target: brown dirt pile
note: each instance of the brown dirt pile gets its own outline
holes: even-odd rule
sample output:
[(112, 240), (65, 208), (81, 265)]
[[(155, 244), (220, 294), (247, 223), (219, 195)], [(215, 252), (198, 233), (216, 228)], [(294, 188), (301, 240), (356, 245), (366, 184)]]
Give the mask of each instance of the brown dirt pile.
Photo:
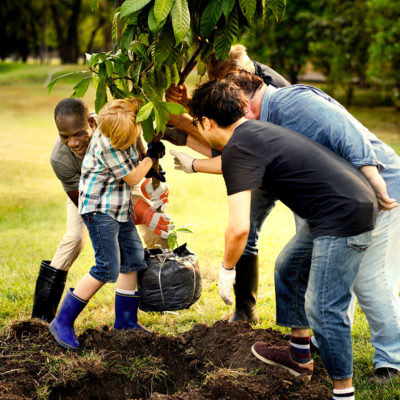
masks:
[(107, 328), (86, 330), (79, 338), (82, 348), (79, 352), (66, 351), (57, 345), (49, 333), (47, 324), (36, 319), (15, 323), (10, 329), (0, 335), (0, 399), (22, 399), (149, 399), (154, 400), (177, 399), (193, 400), (208, 399), (240, 399), (298, 400), (307, 399), (324, 400), (330, 398), (327, 388), (327, 375), (320, 362), (316, 362), (314, 374), (310, 383), (306, 385), (278, 367), (266, 365), (253, 356), (250, 349), (255, 341), (262, 340), (274, 344), (285, 344), (281, 333), (273, 330), (253, 329), (248, 323), (219, 321), (211, 327), (198, 323), (189, 331), (174, 337), (134, 331), (114, 331)]

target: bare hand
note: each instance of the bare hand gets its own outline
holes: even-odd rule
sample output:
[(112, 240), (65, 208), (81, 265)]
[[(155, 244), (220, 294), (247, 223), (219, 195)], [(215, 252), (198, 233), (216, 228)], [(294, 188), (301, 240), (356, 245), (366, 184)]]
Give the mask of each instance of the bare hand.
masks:
[(188, 102), (187, 89), (185, 85), (183, 84), (178, 86), (174, 83), (173, 82), (166, 92), (166, 100), (170, 102), (173, 102), (181, 104), (186, 107)]

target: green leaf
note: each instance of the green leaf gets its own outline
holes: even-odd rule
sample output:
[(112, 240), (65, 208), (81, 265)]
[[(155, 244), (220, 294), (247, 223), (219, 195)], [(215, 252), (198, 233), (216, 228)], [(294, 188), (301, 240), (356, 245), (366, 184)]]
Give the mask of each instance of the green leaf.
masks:
[(220, 0), (212, 0), (207, 6), (203, 13), (201, 17), (200, 24), (200, 34), (202, 39), (208, 38), (219, 20), (222, 14), (222, 8)]
[(222, 0), (221, 3), (221, 5), (222, 11), (227, 19), (232, 10), (235, 3), (235, 0)]
[(159, 70), (162, 66), (163, 62), (167, 59), (174, 46), (173, 38), (168, 31), (165, 32), (160, 32), (161, 39), (160, 39), (155, 42), (154, 53), (154, 62), (155, 68)]
[(187, 228), (181, 227), (183, 228), (179, 228), (175, 230), (178, 232), (189, 233), (193, 233), (192, 231)]
[(239, 2), (240, 8), (243, 14), (250, 23), (255, 13), (257, 2), (257, 0), (239, 0)]
[(149, 61), (149, 57), (148, 56), (146, 47), (140, 42), (137, 40), (136, 40), (132, 42), (128, 48), (128, 50), (129, 50), (136, 54), (137, 56), (146, 61)]
[(112, 40), (114, 44), (114, 46), (117, 46), (118, 42), (118, 36), (120, 17), (120, 12), (116, 12), (114, 15), (112, 23)]
[(170, 102), (166, 102), (165, 105), (167, 110), (171, 113), (176, 115), (186, 113), (188, 112), (185, 107), (178, 103)]
[(84, 78), (80, 81), (74, 87), (74, 91), (71, 97), (75, 98), (76, 97), (80, 98), (84, 96), (88, 88), (89, 84), (92, 79), (92, 77), (88, 77)]
[(133, 13), (140, 10), (148, 4), (152, 0), (127, 0), (122, 4), (121, 9), (121, 17), (126, 17)]
[(93, 53), (90, 57), (88, 64), (89, 68), (90, 68), (98, 64), (100, 60), (101, 61), (105, 61), (105, 60), (107, 57), (108, 56), (104, 53)]
[(177, 236), (176, 232), (171, 232), (168, 237), (168, 245), (171, 250), (174, 250), (177, 244)]
[(225, 26), (221, 29), (217, 31), (215, 38), (215, 55), (218, 60), (224, 60), (228, 59), (230, 49), (234, 39), (237, 37), (239, 31), (238, 20), (238, 15), (235, 7), (235, 9), (231, 14)]
[(56, 82), (60, 81), (59, 80), (64, 78), (68, 76), (85, 73), (86, 74), (89, 72), (87, 71), (81, 71), (79, 72), (73, 72), (62, 75), (54, 79), (48, 84), (47, 89), (48, 87), (48, 92), (50, 93), (52, 89)]
[(284, 17), (286, 6), (286, 0), (268, 0), (267, 5), (271, 10), (277, 22), (279, 22)]
[(168, 15), (171, 10), (174, 0), (155, 0), (154, 5), (154, 14), (157, 25), (159, 25)]
[(169, 88), (171, 84), (172, 81), (171, 76), (171, 70), (169, 66), (168, 65), (164, 65), (163, 68), (165, 70), (166, 82), (166, 88)]
[(90, 4), (90, 8), (92, 12), (94, 12), (98, 9), (101, 2), (101, 0), (91, 0)]
[(110, 77), (111, 77), (114, 71), (113, 66), (113, 64), (111, 60), (107, 59), (105, 62), (107, 76)]
[(141, 124), (143, 132), (144, 139), (145, 139), (147, 143), (151, 142), (154, 136), (153, 118), (151, 117), (149, 117), (149, 118), (141, 122)]
[(138, 123), (143, 121), (149, 118), (150, 115), (154, 108), (154, 104), (152, 102), (148, 102), (142, 106), (137, 114), (136, 118), (136, 122)]
[(97, 86), (95, 104), (95, 109), (96, 113), (98, 113), (107, 101), (107, 89), (106, 82), (101, 80)]
[(175, 62), (171, 67), (171, 79), (176, 85), (179, 82), (180, 78), (179, 72), (177, 66)]
[(169, 113), (165, 105), (167, 103), (163, 102), (157, 102), (155, 103), (154, 104), (154, 112), (156, 124), (156, 132), (159, 133), (159, 132), (164, 133), (166, 128), (166, 125), (169, 119)]
[(176, 44), (180, 44), (186, 35), (186, 34), (190, 29), (190, 15), (187, 0), (175, 0), (172, 7), (171, 15), (172, 23)]
[(206, 72), (207, 68), (207, 64), (201, 60), (200, 59), (197, 65), (197, 72), (199, 76), (204, 76)]
[(120, 41), (120, 45), (121, 51), (125, 52), (125, 51), (128, 47), (132, 41), (134, 36), (134, 29), (132, 25), (128, 25), (125, 29), (121, 37)]
[(154, 13), (154, 7), (152, 7), (148, 15), (148, 25), (150, 30), (154, 35), (159, 29), (159, 28), (156, 21)]

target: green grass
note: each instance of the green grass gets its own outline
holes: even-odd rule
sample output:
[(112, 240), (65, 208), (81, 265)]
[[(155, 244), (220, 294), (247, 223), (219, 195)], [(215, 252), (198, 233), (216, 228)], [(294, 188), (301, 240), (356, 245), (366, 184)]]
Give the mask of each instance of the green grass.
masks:
[[(4, 328), (15, 320), (28, 318), (31, 312), (34, 287), (41, 259), (51, 259), (65, 230), (66, 215), (65, 208), (66, 195), (51, 169), (49, 162), (50, 153), (57, 134), (52, 116), (54, 108), (58, 101), (72, 93), (72, 81), (64, 82), (55, 86), (52, 93), (48, 96), (45, 82), (50, 74), (79, 70), (83, 67), (70, 66), (66, 67), (29, 65), (0, 64), (0, 117), (1, 123), (0, 134), (0, 263), (1, 268), (0, 289), (0, 329)], [(199, 257), (203, 278), (203, 296), (191, 309), (173, 313), (140, 313), (140, 320), (148, 328), (167, 335), (173, 335), (191, 328), (193, 324), (204, 321), (210, 324), (229, 315), (233, 309), (224, 304), (217, 294), (216, 280), (223, 252), (224, 230), (227, 219), (227, 204), (224, 185), (222, 177), (197, 174), (188, 175), (174, 170), (172, 158), (168, 156), (161, 162), (167, 174), (170, 191), (170, 201), (168, 212), (173, 215), (176, 227), (192, 223), (193, 234), (181, 235), (179, 243), (186, 241)], [(274, 261), (280, 250), (294, 233), (293, 214), (279, 202), (265, 224), (259, 242), (261, 265), (259, 300), (261, 322), (257, 327), (275, 327), (275, 303), (273, 279)], [(368, 323), (358, 308), (354, 329), (355, 355), (355, 383), (357, 391), (357, 399), (400, 399), (398, 388), (390, 387), (379, 389), (373, 387), (367, 382), (373, 371), (372, 361), (373, 349), (369, 341)], [(391, 108), (378, 109), (357, 107), (352, 109), (353, 114), (400, 152), (400, 116)], [(90, 303), (76, 323), (77, 332), (81, 332), (90, 327), (113, 324), (113, 303), (114, 285), (110, 284), (102, 288)], [(87, 244), (68, 275), (67, 286), (73, 286), (90, 267), (95, 259), (88, 239)], [(89, 105), (93, 105), (94, 93), (91, 87), (85, 98)], [(196, 83), (191, 76), (191, 84)]]

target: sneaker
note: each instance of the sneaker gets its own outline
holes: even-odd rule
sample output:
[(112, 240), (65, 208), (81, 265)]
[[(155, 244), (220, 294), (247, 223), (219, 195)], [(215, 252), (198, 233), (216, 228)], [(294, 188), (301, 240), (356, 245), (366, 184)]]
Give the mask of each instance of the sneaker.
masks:
[(383, 384), (390, 383), (396, 376), (400, 376), (399, 371), (393, 368), (385, 367), (381, 368), (377, 368), (374, 373), (374, 375), (370, 380), (371, 383), (376, 384)]
[(256, 342), (252, 347), (252, 353), (259, 359), (267, 364), (280, 366), (296, 377), (302, 375), (306, 377), (307, 381), (310, 381), (313, 371), (314, 362), (312, 359), (308, 362), (303, 364), (297, 362), (292, 359), (290, 352), (290, 347), (286, 346), (271, 346), (266, 343), (262, 342)]

